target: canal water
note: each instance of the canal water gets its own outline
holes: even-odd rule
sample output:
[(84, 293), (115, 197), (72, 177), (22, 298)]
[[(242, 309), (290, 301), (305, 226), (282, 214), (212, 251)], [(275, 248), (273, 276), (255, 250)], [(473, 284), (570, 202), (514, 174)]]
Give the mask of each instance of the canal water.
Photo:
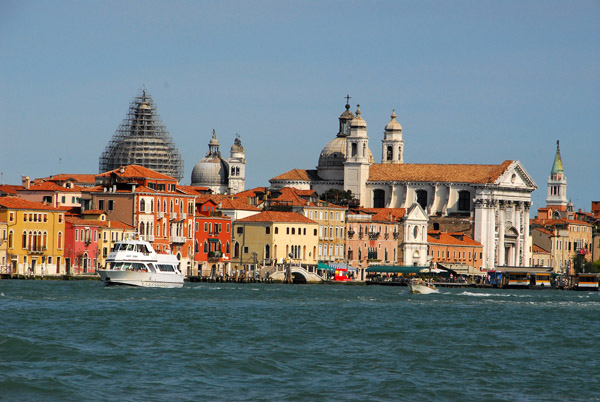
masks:
[(587, 292), (478, 289), (444, 289), (433, 295), (410, 295), (405, 287), (322, 285), (232, 284), (186, 283), (183, 289), (106, 288), (98, 281), (0, 281), (0, 400), (63, 401), (512, 401), (600, 401), (600, 294)]

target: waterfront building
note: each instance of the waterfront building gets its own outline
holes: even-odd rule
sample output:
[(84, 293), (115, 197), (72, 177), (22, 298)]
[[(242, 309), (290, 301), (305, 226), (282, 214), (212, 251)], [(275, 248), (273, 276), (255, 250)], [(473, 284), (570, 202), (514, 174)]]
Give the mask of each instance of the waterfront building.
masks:
[(232, 221), (230, 217), (224, 216), (222, 212), (217, 210), (218, 204), (214, 201), (210, 199), (203, 201), (196, 202), (195, 227), (194, 264), (193, 271), (187, 275), (194, 276), (207, 277), (213, 279), (220, 277), (225, 277), (231, 274), (230, 265), (230, 261), (232, 241)]
[(546, 250), (535, 244), (532, 244), (532, 255), (531, 260), (529, 265), (533, 267), (553, 267), (553, 262), (552, 255), (550, 251)]
[(399, 208), (355, 208), (348, 210), (346, 220), (347, 231), (346, 248), (346, 258), (349, 265), (358, 268), (358, 278), (363, 281), (366, 276), (365, 270), (371, 265), (409, 265), (422, 266), (427, 265), (427, 216), (418, 204), (414, 204), (410, 209)]
[(302, 190), (313, 190), (322, 195), (333, 189), (351, 192), (361, 206), (380, 208), (410, 208), (413, 203), (418, 203), (428, 216), (435, 217), (439, 230), (443, 230), (444, 219), (454, 220), (458, 217), (465, 218), (472, 228), (473, 238), (484, 246), (482, 266), (488, 268), (505, 265), (514, 266), (524, 266), (528, 263), (529, 237), (529, 209), (531, 205), (531, 193), (538, 187), (519, 161), (507, 160), (500, 164), (475, 165), (471, 164), (404, 164), (404, 140), (401, 127), (394, 112), (389, 123), (385, 126), (382, 153), (382, 163), (374, 163), (373, 154), (370, 149), (366, 123), (359, 108), (353, 114), (348, 103), (346, 109), (339, 118), (339, 129), (336, 137), (325, 146), (320, 154), (317, 169), (312, 170), (294, 169), (269, 180), (273, 187), (295, 187)]
[(230, 158), (226, 159), (221, 156), (220, 146), (214, 129), (208, 145), (209, 149), (205, 157), (203, 158), (194, 166), (191, 177), (191, 182), (192, 186), (208, 187), (216, 194), (234, 194), (244, 191), (245, 181), (245, 167), (246, 163), (244, 146), (243, 148), (239, 135), (236, 137), (230, 151)]
[(154, 100), (144, 88), (130, 103), (128, 113), (99, 158), (99, 173), (111, 171), (122, 166), (133, 165), (139, 165), (179, 180), (183, 179), (184, 163), (177, 148), (165, 126), (158, 115)]
[(296, 264), (300, 264), (306, 267), (315, 267), (318, 262), (317, 252), (318, 242), (318, 224), (314, 221), (299, 213), (294, 212), (264, 211), (257, 214), (238, 220), (234, 222), (232, 267), (236, 270), (258, 265), (283, 265), (288, 257)]
[(106, 212), (107, 220), (123, 222), (136, 228), (138, 239), (150, 241), (157, 252), (164, 252), (169, 250), (179, 258), (181, 272), (190, 272), (193, 265), (195, 194), (178, 188), (177, 179), (138, 165), (130, 165), (97, 175), (97, 187), (82, 192), (82, 210), (98, 210)]
[(429, 245), (428, 250), (430, 260), (433, 264), (450, 269), (458, 274), (473, 275), (482, 275), (482, 270), (483, 246), (478, 242), (463, 233), (451, 233), (436, 231), (428, 231), (427, 236)]
[(14, 197), (0, 197), (0, 222), (6, 222), (6, 257), (5, 262), (11, 275), (19, 275), (23, 276), (30, 275), (40, 276), (47, 275), (65, 275), (64, 254), (65, 228), (65, 215), (64, 211), (51, 206)]
[(66, 216), (65, 220), (65, 262), (67, 275), (73, 275), (94, 274), (100, 267), (100, 263), (98, 259), (100, 252), (99, 238), (101, 239), (100, 233), (104, 222), (88, 220), (77, 217)]

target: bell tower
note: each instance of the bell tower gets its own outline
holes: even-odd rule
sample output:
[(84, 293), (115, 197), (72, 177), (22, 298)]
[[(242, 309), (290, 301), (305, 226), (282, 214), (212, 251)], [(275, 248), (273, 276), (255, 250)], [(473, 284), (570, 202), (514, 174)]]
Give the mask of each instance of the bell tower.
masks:
[(403, 163), (403, 150), (402, 127), (396, 120), (396, 114), (394, 110), (391, 116), (391, 120), (385, 127), (384, 138), (382, 141), (382, 164), (399, 164)]
[(567, 198), (567, 180), (564, 174), (563, 165), (560, 152), (559, 142), (557, 139), (557, 147), (553, 165), (552, 167), (551, 174), (548, 180), (548, 191), (546, 201), (547, 206), (552, 207), (557, 210), (566, 211), (569, 202)]
[(350, 123), (349, 133), (346, 139), (346, 157), (344, 163), (344, 191), (350, 190), (355, 197), (360, 200), (361, 205), (366, 205), (367, 200), (366, 187), (366, 183), (368, 179), (370, 164), (372, 163), (370, 150), (368, 146), (367, 125), (361, 116), (360, 105), (357, 105), (356, 115)]

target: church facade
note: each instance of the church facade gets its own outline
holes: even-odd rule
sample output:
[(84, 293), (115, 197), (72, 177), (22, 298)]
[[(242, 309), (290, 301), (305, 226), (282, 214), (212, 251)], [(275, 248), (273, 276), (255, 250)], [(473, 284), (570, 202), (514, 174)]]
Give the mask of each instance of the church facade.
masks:
[(500, 266), (525, 266), (528, 262), (529, 238), (529, 211), (531, 204), (531, 193), (538, 187), (519, 161), (507, 160), (500, 164), (479, 165), (471, 164), (406, 164), (403, 157), (404, 145), (401, 125), (396, 121), (396, 114), (392, 113), (390, 121), (385, 127), (382, 143), (381, 163), (375, 163), (370, 149), (366, 123), (358, 107), (355, 114), (350, 111), (350, 105), (346, 103), (346, 110), (339, 116), (339, 132), (323, 149), (319, 157), (317, 169), (309, 170), (295, 169), (273, 178), (269, 181), (273, 187), (295, 187), (323, 194), (332, 189), (350, 191), (362, 206), (368, 208), (409, 208), (417, 202), (430, 217), (443, 217), (462, 216), (470, 219), (474, 239), (482, 244), (484, 249), (482, 268), (491, 269)]

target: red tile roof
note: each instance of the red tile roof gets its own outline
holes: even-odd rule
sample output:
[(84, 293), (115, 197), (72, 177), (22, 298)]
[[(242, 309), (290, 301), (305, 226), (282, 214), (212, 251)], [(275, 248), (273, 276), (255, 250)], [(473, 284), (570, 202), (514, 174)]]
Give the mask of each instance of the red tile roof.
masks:
[(22, 188), (18, 191), (45, 191), (66, 192), (80, 192), (86, 188), (75, 186), (72, 188), (67, 188), (59, 185), (54, 182), (42, 182), (38, 184), (31, 185), (29, 189)]
[(498, 179), (513, 162), (508, 160), (499, 165), (450, 164), (372, 164), (369, 171), (369, 181), (402, 181), (425, 182), (447, 182), (470, 183), (492, 183)]
[(362, 208), (359, 210), (372, 214), (371, 222), (376, 221), (384, 222), (397, 221), (401, 220), (405, 216), (406, 212), (406, 208)]
[(260, 213), (249, 217), (238, 220), (237, 222), (261, 222), (284, 223), (315, 223), (314, 221), (308, 218), (301, 214), (294, 212), (268, 211), (264, 211)]
[(4, 192), (3, 193), (16, 195), (18, 190), (20, 190), (24, 189), (24, 187), (20, 185), (0, 185), (0, 192)]
[(96, 174), (58, 174), (45, 178), (35, 179), (34, 182), (45, 181), (73, 181), (79, 183), (93, 184), (95, 181)]
[(293, 181), (305, 181), (318, 180), (319, 178), (316, 170), (293, 169), (292, 170), (270, 179), (272, 181), (282, 180)]
[(82, 219), (77, 217), (66, 217), (65, 220), (66, 222), (76, 226), (89, 226), (100, 227), (104, 228), (108, 226), (106, 222), (86, 219)]
[[(427, 237), (428, 243), (438, 245), (446, 245), (465, 246), (469, 246), (482, 247), (482, 244), (474, 240), (468, 236), (461, 233), (452, 233), (433, 231), (429, 231)], [(438, 236), (439, 238), (434, 237), (434, 235)], [(460, 236), (462, 236), (462, 240), (460, 240)]]
[(25, 200), (20, 198), (12, 197), (0, 197), (0, 206), (9, 209), (13, 209), (36, 210), (46, 210), (61, 211), (60, 209), (42, 203)]
[(108, 220), (109, 226), (112, 229), (133, 230), (136, 229), (132, 226), (128, 224), (121, 221), (113, 220), (109, 221)]
[[(131, 178), (135, 178), (156, 179), (163, 180), (176, 181), (177, 179), (163, 174), (148, 168), (138, 165), (130, 165), (122, 167), (97, 175), (101, 177), (109, 176), (113, 173), (121, 177)], [(121, 173), (121, 169), (124, 169), (123, 173)]]

